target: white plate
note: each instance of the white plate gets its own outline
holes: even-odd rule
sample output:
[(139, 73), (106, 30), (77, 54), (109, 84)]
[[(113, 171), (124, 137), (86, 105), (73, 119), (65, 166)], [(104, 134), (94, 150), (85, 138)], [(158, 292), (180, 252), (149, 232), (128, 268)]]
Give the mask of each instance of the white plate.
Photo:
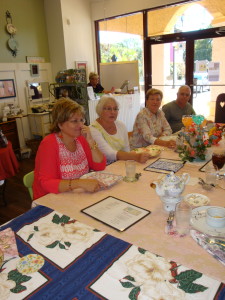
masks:
[(81, 178), (86, 179), (84, 178), (92, 179), (96, 179), (103, 183), (107, 187), (111, 186), (119, 181), (123, 179), (123, 176), (119, 175), (117, 175), (109, 173), (105, 173), (100, 171), (101, 172), (91, 172), (82, 176)]
[(145, 148), (144, 147), (142, 148), (138, 148), (133, 150), (137, 153), (148, 152), (151, 156), (152, 157), (158, 157), (156, 156), (160, 155), (161, 151), (161, 149), (157, 147), (149, 146)]
[(208, 235), (212, 235), (211, 236), (224, 238), (225, 234), (225, 227), (221, 228), (216, 228), (209, 226), (206, 222), (206, 210), (211, 206), (203, 206), (195, 208), (192, 211), (192, 216), (190, 222), (193, 228)]
[(188, 202), (191, 206), (196, 207), (208, 205), (210, 201), (210, 199), (206, 196), (202, 194), (194, 193), (190, 193), (192, 194), (188, 194), (184, 196), (184, 201)]
[(177, 137), (177, 136), (172, 135), (170, 136), (162, 136), (158, 138), (161, 140), (166, 141), (170, 141), (171, 140), (176, 141)]

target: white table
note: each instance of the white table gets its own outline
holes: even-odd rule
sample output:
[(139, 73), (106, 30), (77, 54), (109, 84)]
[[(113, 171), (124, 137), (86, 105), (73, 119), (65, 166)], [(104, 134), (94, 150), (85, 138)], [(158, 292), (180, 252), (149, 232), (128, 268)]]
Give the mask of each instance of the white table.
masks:
[[(133, 125), (136, 117), (140, 110), (140, 94), (127, 94), (123, 95), (113, 95), (114, 98), (118, 101), (119, 105), (119, 109), (118, 120), (122, 121), (125, 124), (128, 131), (132, 131), (133, 129)], [(97, 115), (96, 111), (96, 107), (99, 101), (100, 100), (89, 100), (88, 103), (89, 111), (90, 123), (94, 122), (98, 116)]]
[[(164, 211), (161, 201), (149, 184), (153, 181), (158, 179), (161, 174), (145, 171), (142, 169), (149, 164), (153, 159), (145, 164), (137, 164), (137, 172), (143, 173), (138, 182), (130, 183), (120, 182), (109, 189), (100, 191), (92, 194), (84, 192), (80, 190), (58, 194), (49, 194), (35, 201), (38, 204), (44, 205), (65, 214), (78, 220), (131, 243), (148, 250), (151, 252), (173, 260), (192, 268), (204, 274), (221, 281), (224, 281), (225, 275), (225, 267), (215, 259), (201, 247), (189, 236), (181, 238), (170, 236), (165, 233), (165, 228), (168, 212)], [(82, 213), (80, 210), (108, 196), (112, 196), (126, 201), (151, 211), (152, 213), (122, 233)], [(187, 185), (183, 194), (194, 193), (200, 193), (209, 197), (211, 201), (211, 205), (225, 206), (225, 191), (221, 189), (216, 188), (211, 191), (206, 191), (197, 183), (193, 185)], [(177, 172), (177, 175), (187, 172), (191, 175), (193, 183), (193, 178), (203, 177), (205, 175), (198, 170), (200, 165), (190, 164), (185, 164), (184, 168)], [(125, 165), (124, 161), (118, 161), (106, 167), (106, 171), (116, 174), (125, 175)], [(161, 157), (168, 158), (177, 158), (177, 154), (171, 150), (165, 150), (161, 153)]]

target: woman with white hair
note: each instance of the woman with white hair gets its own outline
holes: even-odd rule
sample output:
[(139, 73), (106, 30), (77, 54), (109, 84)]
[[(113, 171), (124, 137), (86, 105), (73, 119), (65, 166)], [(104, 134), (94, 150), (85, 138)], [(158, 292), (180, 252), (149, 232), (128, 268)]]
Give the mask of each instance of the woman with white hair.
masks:
[(90, 125), (91, 133), (95, 141), (96, 141), (101, 152), (104, 153), (107, 159), (107, 163), (113, 162), (117, 160), (134, 160), (141, 163), (145, 163), (149, 159), (150, 155), (145, 152), (141, 153), (131, 152), (130, 149), (127, 130), (125, 126), (121, 121), (117, 120), (118, 113), (119, 109), (119, 105), (115, 98), (111, 96), (103, 96), (99, 101), (96, 107), (96, 111), (99, 117), (97, 118), (95, 122)]

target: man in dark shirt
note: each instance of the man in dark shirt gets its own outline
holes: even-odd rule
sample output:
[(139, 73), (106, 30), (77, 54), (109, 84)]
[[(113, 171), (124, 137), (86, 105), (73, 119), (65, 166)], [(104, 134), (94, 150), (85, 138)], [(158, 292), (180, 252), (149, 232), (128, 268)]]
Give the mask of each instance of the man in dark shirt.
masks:
[(167, 120), (170, 125), (173, 132), (173, 133), (179, 131), (184, 126), (182, 122), (182, 116), (185, 115), (194, 115), (196, 114), (191, 104), (188, 102), (190, 98), (191, 94), (191, 90), (189, 86), (185, 85), (180, 87), (177, 93), (177, 99), (164, 105), (162, 108), (163, 111)]

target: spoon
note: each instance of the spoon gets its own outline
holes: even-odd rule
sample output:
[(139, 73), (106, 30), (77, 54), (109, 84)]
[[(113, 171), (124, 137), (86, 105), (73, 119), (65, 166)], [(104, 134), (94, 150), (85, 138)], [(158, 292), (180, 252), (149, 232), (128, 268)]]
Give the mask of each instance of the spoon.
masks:
[(213, 184), (209, 184), (205, 182), (202, 178), (199, 178), (199, 185), (200, 183), (205, 190), (210, 190), (214, 187), (216, 186)]

